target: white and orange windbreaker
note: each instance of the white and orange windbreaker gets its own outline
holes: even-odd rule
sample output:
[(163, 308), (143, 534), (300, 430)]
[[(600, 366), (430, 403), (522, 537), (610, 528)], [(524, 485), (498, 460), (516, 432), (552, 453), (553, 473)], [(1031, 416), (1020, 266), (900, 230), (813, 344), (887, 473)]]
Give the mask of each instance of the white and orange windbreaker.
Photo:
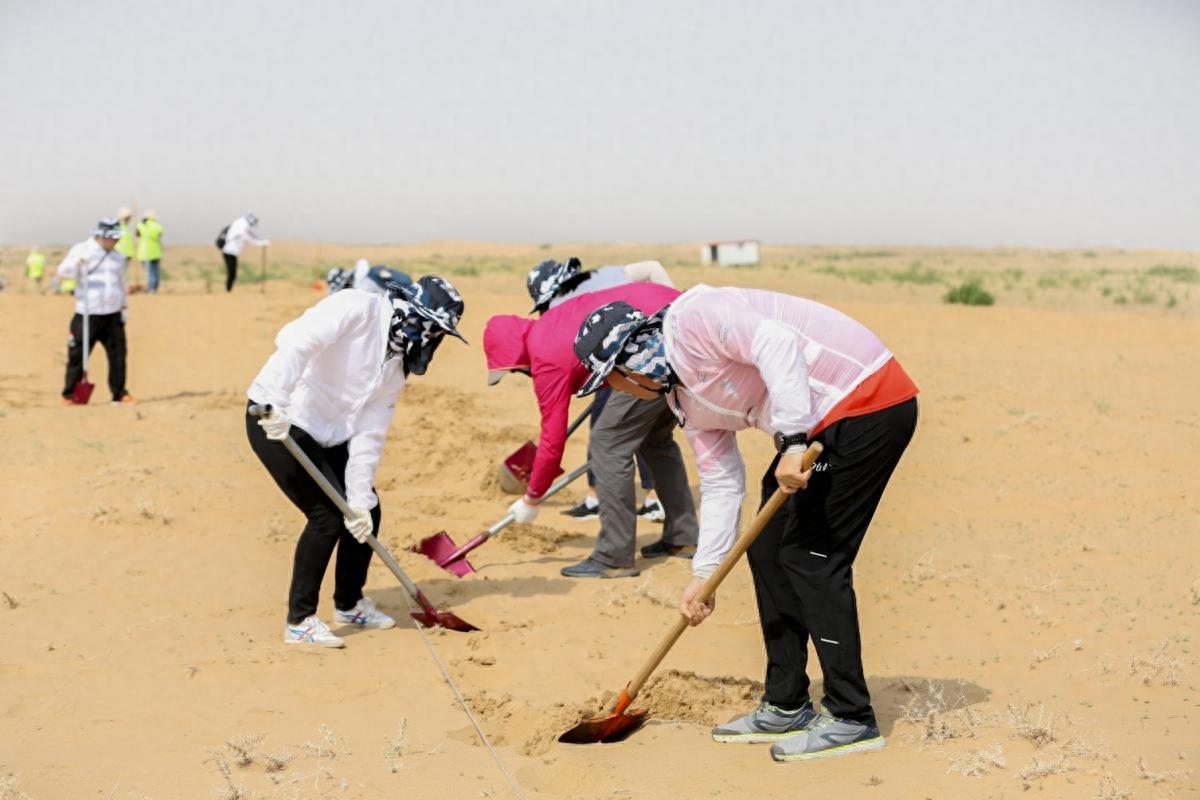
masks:
[(670, 398), (696, 456), (701, 485), (699, 546), (693, 561), (693, 574), (704, 578), (712, 573), (735, 540), (745, 488), (745, 470), (734, 432), (754, 426), (769, 434), (807, 432), (811, 438), (837, 419), (886, 408), (914, 397), (917, 391), (883, 342), (865, 326), (845, 314), (814, 301), (770, 291), (698, 285), (672, 302), (664, 322), (665, 353), (681, 384)]

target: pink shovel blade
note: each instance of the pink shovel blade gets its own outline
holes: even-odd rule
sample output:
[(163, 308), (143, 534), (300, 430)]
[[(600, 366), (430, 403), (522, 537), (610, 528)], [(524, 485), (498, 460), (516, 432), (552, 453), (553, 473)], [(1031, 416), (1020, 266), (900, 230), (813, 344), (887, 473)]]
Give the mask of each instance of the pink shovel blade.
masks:
[(426, 556), (444, 569), (461, 578), (476, 571), (465, 556), (450, 562), (442, 563), (456, 551), (457, 547), (451, 537), (445, 531), (441, 531), (421, 541), (414, 551)]
[(530, 441), (526, 441), (523, 445), (507, 457), (503, 463), (517, 480), (527, 483), (533, 468), (537, 450), (536, 445)]

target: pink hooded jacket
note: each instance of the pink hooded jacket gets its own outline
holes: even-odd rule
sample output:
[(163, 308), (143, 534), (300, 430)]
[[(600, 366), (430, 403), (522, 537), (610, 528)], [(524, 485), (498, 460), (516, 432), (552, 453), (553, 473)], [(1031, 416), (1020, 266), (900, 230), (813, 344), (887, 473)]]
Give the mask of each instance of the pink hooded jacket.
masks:
[(557, 305), (535, 320), (513, 315), (498, 315), (489, 319), (485, 327), (483, 343), (489, 370), (525, 369), (531, 373), (541, 415), (541, 427), (535, 463), (528, 485), (527, 496), (532, 499), (540, 498), (550, 486), (559, 468), (565, 444), (570, 402), (589, 374), (573, 351), (575, 336), (587, 315), (611, 301), (623, 301), (648, 314), (652, 314), (673, 301), (680, 293), (674, 288), (647, 282), (635, 282), (583, 294)]

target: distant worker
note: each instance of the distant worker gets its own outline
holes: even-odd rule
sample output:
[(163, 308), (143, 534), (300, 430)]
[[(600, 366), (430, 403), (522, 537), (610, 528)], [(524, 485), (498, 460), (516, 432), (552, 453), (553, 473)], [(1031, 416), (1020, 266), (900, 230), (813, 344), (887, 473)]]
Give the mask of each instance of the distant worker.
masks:
[[(580, 259), (571, 256), (566, 264), (553, 260), (543, 261), (531, 270), (527, 277), (527, 289), (534, 303), (533, 312), (542, 313), (580, 295), (634, 282), (650, 282), (674, 288), (669, 276), (660, 262), (652, 260), (636, 262), (623, 266), (604, 266), (584, 272)], [(636, 455), (637, 469), (641, 486), (645, 493), (643, 503), (637, 510), (637, 516), (655, 522), (665, 522), (666, 515), (655, 491), (649, 469), (639, 450)], [(562, 514), (578, 519), (593, 519), (599, 516), (599, 502), (594, 471), (589, 469), (587, 475), (588, 493), (576, 504)], [(589, 420), (589, 432), (594, 430), (612, 392), (607, 386), (596, 392)]]
[(153, 209), (147, 209), (142, 220), (136, 226), (138, 242), (137, 249), (137, 258), (142, 264), (146, 271), (148, 284), (147, 289), (148, 293), (153, 294), (157, 292), (160, 278), (160, 266), (162, 255), (162, 241), (163, 229)]
[(117, 216), (120, 232), (120, 237), (115, 248), (118, 253), (125, 257), (127, 263), (135, 258), (135, 249), (132, 232), (129, 226), (132, 219), (132, 213), (129, 208), (123, 207), (118, 210)]
[(42, 292), (42, 283), (45, 273), (46, 256), (34, 245), (31, 249), (26, 261), (26, 277), (36, 285), (38, 291)]
[(218, 245), (222, 251), (227, 272), (226, 287), (227, 292), (231, 292), (237, 276), (238, 260), (246, 244), (253, 244), (257, 246), (264, 247), (270, 244), (269, 240), (259, 238), (253, 229), (258, 225), (258, 219), (253, 213), (248, 213), (231, 222), (218, 238)]
[(126, 344), (125, 327), (127, 312), (126, 257), (116, 249), (121, 234), (118, 220), (102, 219), (90, 238), (73, 246), (57, 268), (58, 277), (74, 282), (82, 275), (84, 280), (78, 281), (75, 291), (75, 313), (69, 325), (68, 356), (62, 399), (63, 405), (73, 405), (72, 391), (83, 375), (83, 315), (87, 312), (89, 320), (88, 352), (98, 340), (104, 347), (109, 365), (108, 382), (114, 403), (133, 404), (135, 399), (126, 391)]

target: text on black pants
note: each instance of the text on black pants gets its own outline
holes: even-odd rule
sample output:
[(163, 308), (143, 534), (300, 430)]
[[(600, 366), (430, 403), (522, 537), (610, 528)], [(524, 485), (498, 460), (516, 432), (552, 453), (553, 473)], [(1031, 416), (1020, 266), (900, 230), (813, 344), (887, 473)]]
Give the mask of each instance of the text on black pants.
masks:
[[(918, 407), (915, 398), (896, 406), (834, 423), (814, 438), (825, 446), (806, 489), (793, 494), (748, 550), (767, 655), (765, 699), (780, 708), (797, 708), (809, 699), (809, 679), (806, 672), (809, 638), (813, 643), (824, 675), (823, 707), (834, 717), (869, 725), (876, 724), (864, 673), (852, 565), (885, 488), (915, 429)], [(762, 478), (762, 503), (766, 502), (778, 486), (774, 474), (778, 456)]]

